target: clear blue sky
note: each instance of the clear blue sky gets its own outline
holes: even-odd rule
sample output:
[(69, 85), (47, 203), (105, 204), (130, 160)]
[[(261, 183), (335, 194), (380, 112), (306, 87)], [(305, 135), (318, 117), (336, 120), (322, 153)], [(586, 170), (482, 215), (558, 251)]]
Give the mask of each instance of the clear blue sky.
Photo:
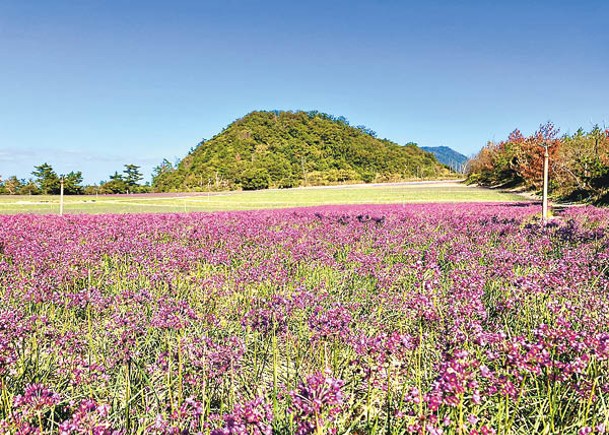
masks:
[(34, 165), (48, 161), (59, 173), (82, 169), (86, 182), (98, 182), (128, 163), (140, 164), (146, 175), (164, 158), (181, 158), (202, 138), (209, 138), (236, 119), (255, 109), (316, 110), (346, 117), (353, 125), (364, 124), (399, 144), (413, 141), (423, 146), (447, 145), (465, 154), (475, 153), (489, 140), (501, 140), (516, 127), (529, 134), (541, 123), (551, 119), (564, 133), (609, 122), (609, 0), (494, 1), (318, 0), (299, 1), (207, 0), (0, 0), (0, 176), (29, 177)]

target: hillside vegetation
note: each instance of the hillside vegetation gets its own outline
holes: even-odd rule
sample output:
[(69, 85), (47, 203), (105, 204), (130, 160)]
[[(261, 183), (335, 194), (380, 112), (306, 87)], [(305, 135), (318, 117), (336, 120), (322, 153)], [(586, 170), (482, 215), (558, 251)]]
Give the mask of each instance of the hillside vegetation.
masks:
[(551, 195), (557, 199), (582, 200), (598, 203), (607, 203), (609, 198), (609, 130), (595, 126), (588, 132), (581, 129), (570, 135), (559, 135), (559, 131), (552, 123), (546, 123), (530, 136), (525, 137), (518, 129), (511, 133), (507, 139), (498, 143), (489, 143), (470, 161), (468, 169), (468, 181), (488, 186), (496, 186), (500, 185), (521, 186), (534, 191), (542, 189), (543, 159), (543, 144), (548, 144), (550, 153), (550, 181), (549, 186)]
[(316, 112), (255, 111), (234, 122), (209, 141), (203, 141), (195, 148), (175, 167), (166, 161), (156, 169), (153, 179), (153, 187), (156, 191), (203, 190), (231, 190), (235, 189), (254, 190), (272, 187), (285, 188), (306, 185), (323, 185), (339, 183), (370, 182), (388, 182), (408, 179), (447, 176), (452, 173), (448, 168), (440, 164), (432, 154), (423, 151), (414, 144), (402, 146), (385, 139), (377, 139), (374, 132), (362, 126), (356, 127), (350, 126), (346, 119)]

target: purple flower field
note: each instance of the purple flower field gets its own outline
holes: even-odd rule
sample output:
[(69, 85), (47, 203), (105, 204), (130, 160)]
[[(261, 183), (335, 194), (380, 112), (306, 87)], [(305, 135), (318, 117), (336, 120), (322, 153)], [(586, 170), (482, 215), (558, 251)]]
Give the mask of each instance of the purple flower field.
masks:
[(539, 207), (523, 204), (428, 204), (424, 205), (350, 206), (209, 214), (28, 216), (0, 216), (0, 434), (271, 434), (380, 433), (387, 434), (601, 434), (609, 430), (609, 210), (586, 207), (568, 210), (544, 227), (538, 219)]

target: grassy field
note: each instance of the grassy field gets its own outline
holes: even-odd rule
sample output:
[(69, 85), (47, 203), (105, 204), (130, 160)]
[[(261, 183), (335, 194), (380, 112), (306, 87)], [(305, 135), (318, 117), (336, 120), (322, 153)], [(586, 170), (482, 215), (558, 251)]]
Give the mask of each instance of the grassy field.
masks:
[[(65, 196), (64, 213), (137, 213), (211, 211), (281, 208), (334, 204), (381, 204), (431, 202), (503, 202), (524, 201), (521, 196), (466, 185), (456, 182), (422, 182), (395, 184), (319, 187), (241, 192), (174, 194), (75, 196)], [(59, 212), (59, 196), (0, 196), (0, 214), (32, 213), (43, 214), (54, 214)]]

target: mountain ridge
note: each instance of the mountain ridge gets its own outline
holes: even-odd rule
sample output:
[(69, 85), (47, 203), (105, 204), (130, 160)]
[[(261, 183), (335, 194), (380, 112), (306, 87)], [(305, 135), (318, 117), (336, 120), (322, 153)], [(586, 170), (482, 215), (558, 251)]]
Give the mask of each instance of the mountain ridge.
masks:
[(447, 146), (443, 146), (431, 147), (424, 146), (419, 148), (423, 150), (432, 153), (437, 159), (441, 163), (449, 167), (456, 172), (463, 173), (465, 169), (465, 166), (470, 159), (468, 157), (451, 148)]

